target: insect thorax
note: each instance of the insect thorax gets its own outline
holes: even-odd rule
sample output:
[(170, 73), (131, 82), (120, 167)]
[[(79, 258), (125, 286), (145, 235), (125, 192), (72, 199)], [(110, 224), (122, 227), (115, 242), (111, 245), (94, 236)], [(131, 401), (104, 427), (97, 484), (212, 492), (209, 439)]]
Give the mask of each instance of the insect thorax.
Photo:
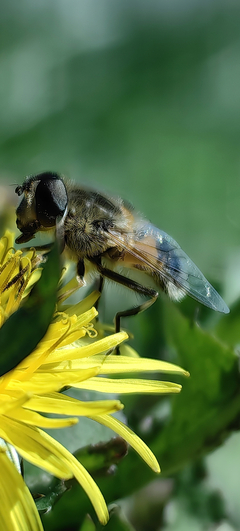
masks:
[(94, 191), (84, 190), (78, 188), (68, 191), (69, 204), (68, 213), (66, 217), (64, 225), (65, 231), (65, 240), (66, 244), (77, 259), (82, 259), (87, 257), (91, 257), (102, 254), (114, 245), (108, 230), (112, 229), (116, 226), (119, 226), (119, 220), (121, 223), (122, 212), (121, 207), (114, 203), (106, 197)]

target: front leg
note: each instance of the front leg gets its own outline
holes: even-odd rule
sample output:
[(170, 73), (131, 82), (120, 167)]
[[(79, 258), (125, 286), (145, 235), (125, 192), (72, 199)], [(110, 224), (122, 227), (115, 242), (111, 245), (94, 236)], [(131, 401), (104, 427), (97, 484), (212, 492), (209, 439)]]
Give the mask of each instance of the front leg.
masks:
[(81, 282), (84, 282), (85, 269), (85, 265), (83, 260), (80, 259), (77, 264), (77, 277), (79, 278)]

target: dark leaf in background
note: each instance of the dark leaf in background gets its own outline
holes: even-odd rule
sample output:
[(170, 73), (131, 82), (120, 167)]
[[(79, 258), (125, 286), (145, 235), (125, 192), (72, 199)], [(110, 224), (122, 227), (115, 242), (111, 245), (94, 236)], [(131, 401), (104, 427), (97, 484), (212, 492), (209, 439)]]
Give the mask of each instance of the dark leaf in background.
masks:
[(91, 474), (95, 476), (111, 474), (115, 470), (115, 466), (127, 455), (128, 450), (128, 446), (126, 442), (120, 437), (115, 437), (104, 443), (98, 442), (100, 443), (92, 445), (80, 449), (74, 453), (75, 456), (79, 461)]
[(53, 477), (52, 483), (53, 484), (49, 485), (49, 490), (48, 494), (44, 495), (36, 496), (35, 501), (38, 510), (40, 514), (43, 514), (51, 510), (55, 504), (68, 489), (68, 486), (67, 486), (65, 481), (58, 480), (54, 478)]

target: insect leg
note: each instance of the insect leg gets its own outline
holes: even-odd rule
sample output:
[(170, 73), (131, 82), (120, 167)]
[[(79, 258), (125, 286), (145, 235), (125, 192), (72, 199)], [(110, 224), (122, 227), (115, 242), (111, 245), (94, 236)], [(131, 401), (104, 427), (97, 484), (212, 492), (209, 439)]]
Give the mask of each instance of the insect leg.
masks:
[[(102, 294), (104, 283), (104, 279), (102, 275), (100, 275), (99, 282), (98, 290), (100, 294)], [(97, 310), (98, 310), (99, 303), (100, 301), (100, 297), (99, 297), (95, 304), (96, 311)], [(98, 315), (97, 318), (98, 320)]]
[[(79, 277), (81, 281), (83, 281), (85, 272), (85, 267), (84, 260), (82, 260), (80, 259), (77, 264), (77, 274)], [(98, 290), (100, 293), (100, 294), (102, 293), (104, 280), (102, 275), (100, 275), (99, 282)], [(95, 304), (96, 311), (98, 308), (100, 297), (99, 297)]]
[(146, 310), (148, 308), (155, 302), (158, 297), (158, 293), (156, 292), (155, 291), (155, 296), (138, 306), (124, 311), (118, 312), (115, 317), (115, 331), (118, 332), (120, 331), (120, 319), (123, 317), (127, 317), (132, 315), (136, 315), (141, 312)]
[(83, 260), (79, 260), (77, 264), (77, 274), (80, 278), (80, 280), (84, 280), (83, 279), (85, 272), (85, 267), (84, 262)]
[[(120, 284), (142, 295), (150, 297), (150, 299), (138, 306), (124, 311), (118, 312), (115, 317), (115, 328), (116, 332), (120, 332), (120, 323), (121, 317), (125, 317), (133, 315), (136, 315), (149, 307), (155, 302), (158, 297), (158, 292), (152, 288), (148, 288), (131, 279), (128, 278), (116, 272), (102, 266), (99, 259), (94, 261), (101, 276), (107, 278)], [(117, 353), (119, 350), (117, 348)]]
[(100, 259), (97, 257), (92, 258), (88, 256), (88, 260), (95, 264), (99, 273), (100, 273), (102, 277), (105, 277), (119, 284), (123, 285), (132, 290), (136, 292), (145, 296), (149, 296), (151, 298), (158, 298), (158, 292), (151, 288), (146, 287), (139, 283), (131, 279), (124, 276), (117, 272), (107, 268), (101, 265)]

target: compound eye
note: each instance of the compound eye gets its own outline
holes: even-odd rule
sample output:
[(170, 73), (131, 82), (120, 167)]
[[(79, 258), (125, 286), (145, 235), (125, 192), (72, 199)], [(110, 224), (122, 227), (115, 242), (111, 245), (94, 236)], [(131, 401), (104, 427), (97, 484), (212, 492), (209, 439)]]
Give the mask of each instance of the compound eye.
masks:
[(36, 211), (37, 219), (43, 227), (52, 227), (56, 225), (57, 218), (62, 218), (66, 210), (68, 201), (66, 189), (64, 184), (60, 177), (53, 177), (50, 173), (49, 178), (46, 174), (40, 181), (36, 188), (35, 197)]

